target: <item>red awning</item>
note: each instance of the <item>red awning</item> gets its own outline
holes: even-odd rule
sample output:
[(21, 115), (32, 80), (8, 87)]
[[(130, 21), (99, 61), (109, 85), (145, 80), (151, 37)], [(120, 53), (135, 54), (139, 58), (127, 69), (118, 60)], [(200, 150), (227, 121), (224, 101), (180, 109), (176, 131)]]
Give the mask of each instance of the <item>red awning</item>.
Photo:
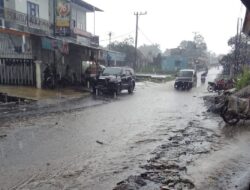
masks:
[(31, 34), (24, 32), (22, 32), (17, 30), (6, 28), (1, 28), (0, 26), (0, 31), (1, 33), (5, 33), (13, 35), (22, 36), (23, 35), (28, 36)]

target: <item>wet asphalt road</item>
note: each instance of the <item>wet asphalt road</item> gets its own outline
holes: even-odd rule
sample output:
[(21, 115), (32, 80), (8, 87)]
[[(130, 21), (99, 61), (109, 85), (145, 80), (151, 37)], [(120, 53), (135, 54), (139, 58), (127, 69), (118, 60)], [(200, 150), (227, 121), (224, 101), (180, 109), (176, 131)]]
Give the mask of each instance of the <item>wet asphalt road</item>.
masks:
[[(193, 130), (191, 123), (197, 123), (195, 129), (205, 129), (210, 138), (200, 139), (205, 147), (195, 155), (195, 159), (191, 158), (185, 162), (190, 164), (188, 170), (185, 174), (190, 176), (198, 188), (203, 189), (200, 184), (203, 180), (209, 185), (214, 184), (215, 189), (219, 180), (211, 179), (211, 184), (207, 180), (210, 176), (206, 171), (216, 174), (216, 170), (210, 171), (213, 161), (208, 160), (209, 155), (214, 156), (213, 160), (218, 160), (221, 155), (216, 155), (217, 151), (222, 149), (223, 156), (229, 150), (223, 147), (228, 146), (232, 152), (236, 142), (241, 143), (235, 135), (228, 137), (232, 130), (224, 128), (220, 118), (214, 118), (206, 113), (202, 97), (206, 93), (206, 84), (201, 84), (198, 78), (198, 86), (189, 91), (174, 91), (172, 82), (158, 84), (147, 82), (137, 84), (136, 90), (133, 95), (129, 95), (125, 92), (115, 100), (99, 98), (95, 99), (91, 97), (72, 101), (66, 104), (60, 103), (52, 109), (48, 108), (51, 112), (46, 114), (46, 108), (38, 109), (27, 108), (28, 117), (14, 110), (11, 114), (15, 114), (16, 120), (2, 120), (0, 130), (0, 189), (84, 189), (88, 190), (111, 189), (115, 187), (117, 183), (131, 176), (143, 173), (146, 167), (139, 167), (144, 165), (154, 156), (153, 152), (161, 145), (168, 142), (170, 138), (177, 137), (172, 135), (173, 131), (183, 130), (187, 133), (194, 133), (194, 139), (201, 134), (200, 130)], [(212, 81), (219, 71), (215, 68), (209, 71), (207, 81)], [(243, 167), (250, 165), (249, 157), (246, 155), (239, 158), (244, 161)], [(145, 186), (144, 189), (159, 189), (161, 186)], [(242, 146), (248, 147), (249, 138), (245, 140)], [(246, 134), (250, 132), (244, 128), (242, 133)], [(239, 150), (235, 159), (243, 153)], [(198, 175), (203, 172), (204, 178)], [(229, 146), (233, 140), (234, 146)], [(235, 169), (235, 174), (239, 170)]]

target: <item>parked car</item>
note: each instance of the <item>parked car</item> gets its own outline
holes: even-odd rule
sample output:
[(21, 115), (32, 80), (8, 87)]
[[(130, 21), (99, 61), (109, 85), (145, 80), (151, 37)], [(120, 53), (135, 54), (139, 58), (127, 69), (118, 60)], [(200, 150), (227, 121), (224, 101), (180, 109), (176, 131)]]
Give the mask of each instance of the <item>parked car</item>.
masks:
[(188, 90), (195, 86), (197, 83), (197, 74), (195, 70), (191, 69), (182, 69), (184, 70), (180, 70), (178, 74), (177, 73), (175, 83), (174, 85), (175, 89), (180, 89), (184, 90), (186, 89)]
[(107, 92), (109, 93), (113, 93), (117, 95), (123, 90), (128, 90), (129, 95), (130, 94), (133, 93), (135, 86), (135, 76), (134, 71), (132, 68), (124, 67), (106, 67), (101, 74), (97, 80), (93, 90), (97, 95), (99, 92), (103, 93)]

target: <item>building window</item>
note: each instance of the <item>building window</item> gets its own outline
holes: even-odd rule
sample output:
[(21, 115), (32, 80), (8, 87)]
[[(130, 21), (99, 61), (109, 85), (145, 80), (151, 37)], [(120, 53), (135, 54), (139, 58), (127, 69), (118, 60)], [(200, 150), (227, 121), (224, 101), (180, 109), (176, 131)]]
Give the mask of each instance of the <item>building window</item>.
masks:
[(39, 5), (28, 1), (27, 4), (27, 10), (29, 25), (34, 27), (35, 26), (39, 25), (39, 21), (40, 22), (38, 18), (39, 18)]
[(27, 3), (27, 7), (28, 15), (32, 17), (39, 17), (39, 5), (28, 1)]

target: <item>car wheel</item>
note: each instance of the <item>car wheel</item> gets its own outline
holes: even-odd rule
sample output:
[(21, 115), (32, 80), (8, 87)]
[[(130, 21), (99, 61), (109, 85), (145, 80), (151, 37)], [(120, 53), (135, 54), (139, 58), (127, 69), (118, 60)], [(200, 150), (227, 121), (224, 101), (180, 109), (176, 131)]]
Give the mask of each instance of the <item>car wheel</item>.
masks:
[(130, 94), (133, 93), (135, 85), (134, 84), (133, 82), (129, 87), (128, 90), (129, 95)]
[(189, 84), (187, 89), (190, 90), (193, 88), (193, 83), (191, 83)]
[(208, 92), (213, 92), (214, 90), (214, 88), (210, 85), (209, 84), (207, 88)]
[(118, 84), (114, 93), (117, 95), (119, 95), (121, 92), (121, 84)]
[(177, 90), (179, 90), (179, 86), (176, 84), (175, 83), (174, 88)]

